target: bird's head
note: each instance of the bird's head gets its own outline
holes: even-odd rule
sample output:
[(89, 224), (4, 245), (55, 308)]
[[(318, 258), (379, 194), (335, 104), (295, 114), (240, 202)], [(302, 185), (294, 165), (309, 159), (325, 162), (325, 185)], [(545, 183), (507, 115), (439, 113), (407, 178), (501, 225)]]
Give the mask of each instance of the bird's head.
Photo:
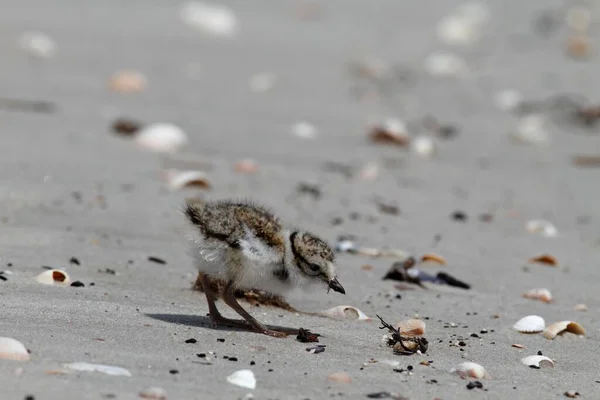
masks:
[(291, 248), (294, 258), (294, 263), (302, 274), (310, 279), (321, 280), (328, 288), (340, 293), (345, 294), (345, 290), (338, 280), (334, 263), (334, 253), (328, 244), (321, 239), (307, 232), (293, 232), (290, 236), (290, 242)]

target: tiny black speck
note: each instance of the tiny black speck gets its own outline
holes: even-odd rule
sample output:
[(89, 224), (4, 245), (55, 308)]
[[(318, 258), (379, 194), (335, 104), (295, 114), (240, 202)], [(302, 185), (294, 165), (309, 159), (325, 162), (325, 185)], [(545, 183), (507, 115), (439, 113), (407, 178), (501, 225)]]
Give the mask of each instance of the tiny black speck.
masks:
[(218, 338), (217, 341), (220, 342), (225, 342), (225, 339), (223, 338)]
[(256, 364), (255, 361), (251, 361), (250, 364), (252, 366)]
[(160, 264), (166, 264), (168, 263), (164, 260), (160, 258), (152, 256), (149, 256), (148, 259), (148, 261)]
[(0, 280), (5, 281), (6, 281), (9, 279), (5, 276), (0, 274)]
[(538, 350), (537, 355), (542, 356), (543, 355), (541, 351), (539, 351)]
[(71, 257), (69, 261), (71, 263), (69, 264), (79, 265), (77, 266), (81, 265), (79, 260), (75, 257)]
[(32, 395), (26, 395), (24, 399), (25, 400), (35, 400), (35, 397)]
[(463, 222), (467, 220), (467, 216), (464, 212), (460, 211), (456, 211), (451, 214), (451, 217), (453, 220)]
[(469, 336), (476, 338), (480, 338), (480, 336), (478, 334), (474, 333), (473, 333)]
[(180, 372), (176, 369), (172, 369), (168, 371), (170, 372), (168, 373), (173, 374), (177, 374)]
[(196, 353), (197, 357), (201, 358), (205, 358), (206, 357), (206, 353), (197, 353), (197, 355)]
[(268, 372), (273, 372), (273, 369), (268, 369)]
[(70, 286), (75, 287), (83, 287), (85, 286), (82, 282), (78, 281), (74, 281), (76, 282), (72, 282)]
[(412, 371), (413, 370), (413, 366), (412, 365), (408, 365), (407, 368), (408, 371)]
[(185, 340), (185, 344), (186, 343), (190, 344), (197, 343), (197, 340), (195, 338), (192, 338)]
[(229, 357), (229, 361), (233, 361), (234, 362), (238, 361), (237, 357)]

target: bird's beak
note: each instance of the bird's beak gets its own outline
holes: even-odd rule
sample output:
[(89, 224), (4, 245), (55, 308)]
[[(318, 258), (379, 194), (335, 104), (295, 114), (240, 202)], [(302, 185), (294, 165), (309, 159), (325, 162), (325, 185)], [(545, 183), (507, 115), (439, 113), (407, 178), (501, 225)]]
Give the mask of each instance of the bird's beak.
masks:
[(334, 290), (335, 291), (340, 293), (345, 294), (345, 290), (338, 280), (336, 276), (335, 278), (329, 281), (329, 288)]

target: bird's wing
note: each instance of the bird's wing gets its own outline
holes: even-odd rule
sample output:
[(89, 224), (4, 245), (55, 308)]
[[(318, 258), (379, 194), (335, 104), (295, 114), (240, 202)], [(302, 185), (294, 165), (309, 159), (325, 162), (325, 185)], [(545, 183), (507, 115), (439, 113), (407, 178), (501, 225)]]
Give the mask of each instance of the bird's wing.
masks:
[(261, 265), (269, 265), (280, 264), (283, 259), (283, 254), (275, 248), (269, 245), (254, 235), (251, 230), (245, 228), (245, 233), (242, 239), (238, 239), (238, 243), (243, 256), (253, 263)]

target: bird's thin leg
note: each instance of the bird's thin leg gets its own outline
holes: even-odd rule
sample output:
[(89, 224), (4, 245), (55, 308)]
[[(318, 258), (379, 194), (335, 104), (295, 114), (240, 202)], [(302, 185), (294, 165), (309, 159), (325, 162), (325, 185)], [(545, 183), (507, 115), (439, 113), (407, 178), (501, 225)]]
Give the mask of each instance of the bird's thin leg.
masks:
[(249, 328), (248, 323), (243, 320), (235, 320), (226, 318), (221, 315), (216, 306), (215, 301), (217, 297), (211, 287), (210, 282), (211, 282), (209, 277), (203, 274), (199, 273), (198, 279), (202, 285), (204, 291), (206, 296), (209, 309), (209, 313), (212, 324), (216, 327), (220, 325)]
[(223, 291), (223, 299), (227, 305), (228, 305), (233, 309), (249, 323), (255, 331), (274, 337), (285, 337), (291, 334), (298, 334), (298, 329), (282, 327), (268, 327), (262, 324), (249, 314), (237, 301), (234, 295), (233, 282), (228, 282)]

